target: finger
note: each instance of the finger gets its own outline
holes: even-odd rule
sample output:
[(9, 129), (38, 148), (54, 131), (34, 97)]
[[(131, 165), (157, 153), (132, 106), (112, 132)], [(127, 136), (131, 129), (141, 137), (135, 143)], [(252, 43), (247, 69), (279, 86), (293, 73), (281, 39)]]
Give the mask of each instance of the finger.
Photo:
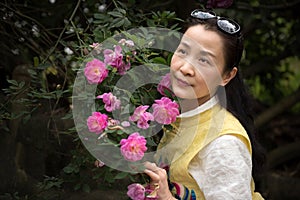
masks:
[(153, 182), (159, 182), (160, 181), (160, 177), (159, 174), (158, 174), (151, 170), (147, 169), (145, 169), (144, 172), (146, 174), (150, 177)]
[(145, 168), (150, 170), (155, 171), (159, 170), (161, 168), (157, 167), (158, 166), (154, 163), (152, 163), (147, 161), (147, 162), (144, 163)]

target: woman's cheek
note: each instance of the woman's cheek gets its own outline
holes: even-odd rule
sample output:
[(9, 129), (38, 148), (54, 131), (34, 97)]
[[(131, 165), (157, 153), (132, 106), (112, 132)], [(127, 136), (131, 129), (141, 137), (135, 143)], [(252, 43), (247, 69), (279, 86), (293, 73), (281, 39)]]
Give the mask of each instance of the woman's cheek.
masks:
[(180, 66), (180, 62), (181, 58), (179, 57), (178, 57), (175, 53), (172, 57), (170, 65), (171, 70), (178, 70)]

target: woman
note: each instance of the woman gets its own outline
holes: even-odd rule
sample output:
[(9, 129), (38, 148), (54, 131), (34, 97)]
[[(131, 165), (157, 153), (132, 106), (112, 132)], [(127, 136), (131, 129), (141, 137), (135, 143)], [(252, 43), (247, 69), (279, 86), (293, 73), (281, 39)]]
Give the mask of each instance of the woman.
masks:
[(172, 58), (170, 69), (172, 88), (175, 95), (180, 99), (181, 114), (173, 125), (173, 129), (165, 129), (164, 135), (160, 142), (157, 154), (157, 164), (149, 162), (145, 164), (145, 173), (150, 176), (152, 183), (155, 187), (155, 191), (159, 200), (184, 199), (239, 199), (243, 200), (250, 199), (263, 199), (259, 193), (255, 192), (253, 177), (257, 171), (263, 159), (263, 155), (255, 139), (252, 118), (249, 111), (249, 99), (240, 76), (239, 65), (243, 51), (243, 44), (240, 27), (237, 23), (229, 19), (220, 17), (209, 11), (196, 10), (191, 13), (191, 17), (188, 21), (188, 26), (175, 53)]

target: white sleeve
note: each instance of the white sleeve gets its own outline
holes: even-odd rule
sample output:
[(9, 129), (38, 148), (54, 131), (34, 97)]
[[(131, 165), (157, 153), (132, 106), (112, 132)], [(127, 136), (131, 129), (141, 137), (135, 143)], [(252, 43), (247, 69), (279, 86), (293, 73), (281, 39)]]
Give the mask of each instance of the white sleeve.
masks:
[(248, 200), (252, 199), (251, 194), (251, 186), (250, 186), (252, 175), (252, 165), (251, 156), (245, 144), (241, 140), (234, 136), (230, 135), (225, 135), (216, 139), (199, 152), (197, 156), (192, 161), (189, 166), (189, 171), (200, 187), (204, 195), (206, 200)]

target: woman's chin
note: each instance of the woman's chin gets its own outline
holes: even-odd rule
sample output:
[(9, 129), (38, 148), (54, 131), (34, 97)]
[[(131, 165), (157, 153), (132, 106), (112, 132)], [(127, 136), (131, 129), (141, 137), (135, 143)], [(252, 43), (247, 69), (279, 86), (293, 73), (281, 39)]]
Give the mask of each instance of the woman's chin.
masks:
[(177, 98), (183, 99), (187, 99), (191, 100), (193, 99), (197, 99), (197, 98), (196, 94), (192, 91), (188, 91), (190, 90), (186, 88), (187, 89), (179, 88), (181, 89), (173, 88), (173, 92)]

